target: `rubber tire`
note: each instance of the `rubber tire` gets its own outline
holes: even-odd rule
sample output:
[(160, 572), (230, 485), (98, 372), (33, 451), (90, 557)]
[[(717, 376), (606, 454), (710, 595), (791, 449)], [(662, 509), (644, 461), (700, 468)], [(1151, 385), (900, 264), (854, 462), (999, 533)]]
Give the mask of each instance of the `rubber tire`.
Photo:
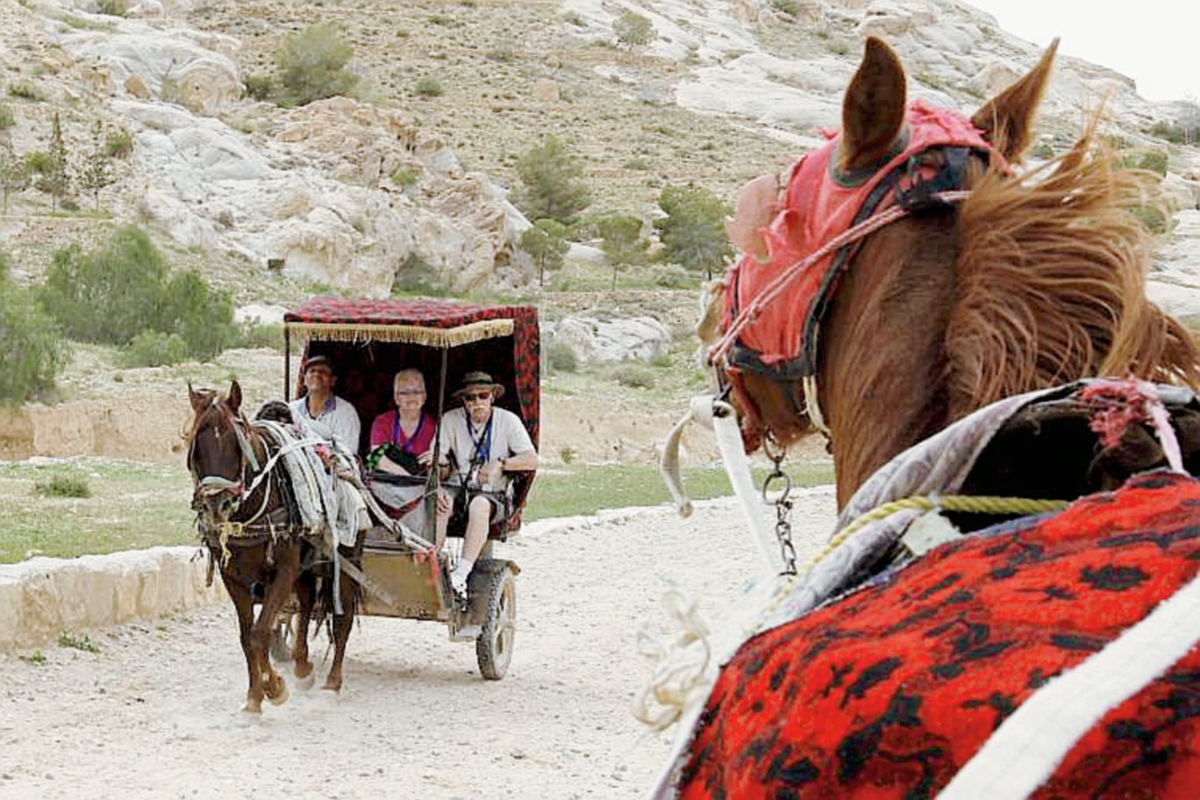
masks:
[(506, 673), (511, 659), (515, 636), (516, 606), (515, 581), (511, 571), (506, 568), (488, 575), (485, 587), (487, 602), (487, 614), (480, 634), (476, 641), (477, 661), (482, 678), (489, 680), (501, 680)]

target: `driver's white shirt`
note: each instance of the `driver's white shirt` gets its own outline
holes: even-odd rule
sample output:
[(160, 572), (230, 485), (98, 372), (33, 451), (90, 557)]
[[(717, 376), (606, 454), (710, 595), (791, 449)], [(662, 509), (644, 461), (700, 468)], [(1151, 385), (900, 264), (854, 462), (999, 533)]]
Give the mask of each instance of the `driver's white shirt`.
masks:
[(334, 396), (327, 401), (321, 413), (315, 417), (310, 414), (306, 395), (289, 404), (296, 423), (305, 429), (321, 437), (335, 441), (352, 453), (357, 453), (361, 431), (361, 423), (357, 411), (352, 404), (340, 397)]

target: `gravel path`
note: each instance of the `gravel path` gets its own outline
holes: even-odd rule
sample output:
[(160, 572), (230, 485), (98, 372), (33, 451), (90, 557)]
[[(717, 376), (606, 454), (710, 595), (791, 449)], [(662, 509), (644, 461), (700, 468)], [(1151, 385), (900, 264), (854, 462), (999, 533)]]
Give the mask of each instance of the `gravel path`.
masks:
[[(265, 706), (260, 719), (239, 712), (247, 683), (231, 606), (215, 607), (151, 623), (123, 626), (92, 637), (100, 652), (54, 647), (42, 652), (0, 655), (0, 797), (11, 798), (346, 798), (642, 798), (662, 765), (672, 735), (650, 733), (628, 710), (651, 670), (636, 648), (637, 629), (665, 630), (666, 618), (659, 601), (671, 580), (701, 602), (701, 613), (715, 626), (758, 559), (736, 505), (724, 500), (700, 504), (689, 521), (663, 509), (606, 512), (597, 518), (534, 524), (496, 554), (517, 561), (517, 638), (508, 675), (497, 683), (479, 678), (473, 645), (449, 642), (443, 624), (365, 617), (351, 634), (341, 695), (298, 687), (288, 671), (291, 698), (284, 706)], [(831, 486), (800, 492), (792, 518), (802, 559), (831, 531), (835, 505)], [(313, 644), (321, 685), (325, 634)]]

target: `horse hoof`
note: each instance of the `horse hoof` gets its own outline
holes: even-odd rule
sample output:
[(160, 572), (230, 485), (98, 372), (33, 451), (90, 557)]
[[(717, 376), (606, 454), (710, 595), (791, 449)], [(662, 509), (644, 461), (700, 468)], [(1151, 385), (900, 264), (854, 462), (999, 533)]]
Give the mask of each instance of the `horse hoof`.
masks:
[(255, 701), (247, 700), (241, 708), (241, 712), (247, 714), (256, 714), (261, 715), (262, 711), (261, 706), (261, 701)]
[(304, 690), (308, 690), (312, 689), (315, 683), (315, 672), (310, 671), (304, 678), (297, 678), (296, 684), (299, 689)]
[(301, 662), (297, 661), (294, 666), (293, 673), (296, 678), (300, 680), (309, 679), (310, 685), (314, 678), (313, 665), (309, 662)]
[(322, 688), (324, 690), (331, 691), (335, 693), (340, 693), (341, 682), (334, 683), (327, 681)]
[(283, 704), (289, 699), (290, 695), (286, 682), (281, 679), (279, 689), (272, 695), (268, 695), (268, 699), (270, 703), (277, 706)]

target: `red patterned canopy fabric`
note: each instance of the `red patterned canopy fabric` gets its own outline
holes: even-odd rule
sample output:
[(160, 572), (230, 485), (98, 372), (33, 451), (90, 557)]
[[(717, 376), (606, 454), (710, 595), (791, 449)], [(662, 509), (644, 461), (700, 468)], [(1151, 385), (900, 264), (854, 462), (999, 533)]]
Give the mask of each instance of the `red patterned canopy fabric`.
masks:
[[(539, 364), (540, 344), (537, 308), (530, 306), (487, 306), (443, 300), (355, 300), (317, 296), (285, 314), (284, 324), (304, 330), (310, 340), (369, 342), (409, 342), (415, 345), (422, 343), (395, 334), (395, 329), (404, 327), (449, 330), (497, 320), (512, 320), (512, 348), (514, 369), (512, 374), (499, 374), (497, 366), (484, 364), (472, 368), (486, 370), (518, 400), (519, 410), (534, 443), (538, 444), (539, 418)], [(455, 370), (452, 365), (450, 373), (456, 375), (467, 370)], [(449, 358), (453, 366), (455, 358), (452, 351)], [(465, 343), (479, 340), (467, 337)], [(455, 387), (448, 383), (448, 391)]]

